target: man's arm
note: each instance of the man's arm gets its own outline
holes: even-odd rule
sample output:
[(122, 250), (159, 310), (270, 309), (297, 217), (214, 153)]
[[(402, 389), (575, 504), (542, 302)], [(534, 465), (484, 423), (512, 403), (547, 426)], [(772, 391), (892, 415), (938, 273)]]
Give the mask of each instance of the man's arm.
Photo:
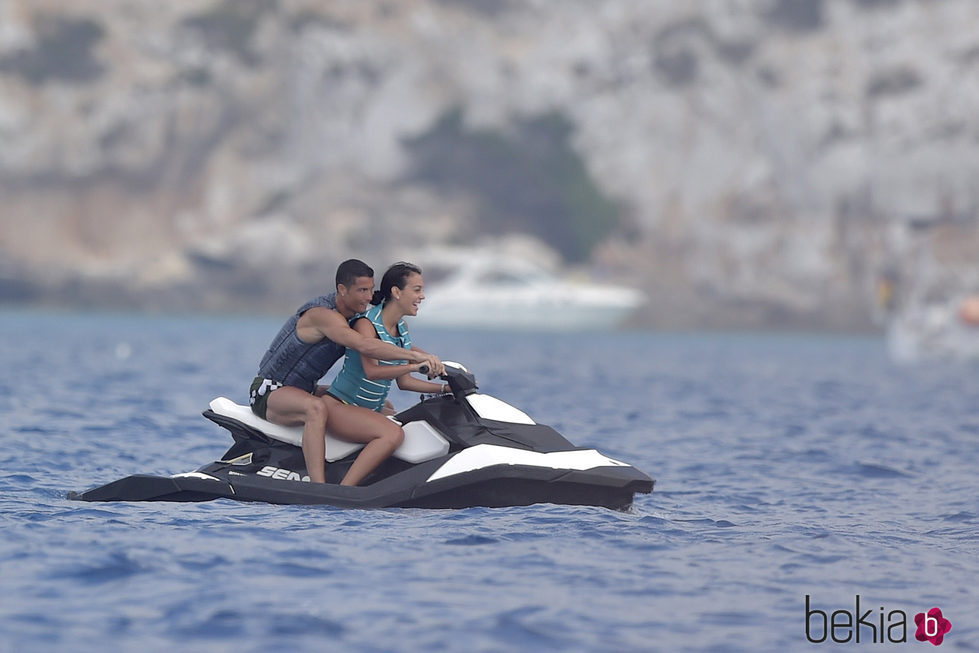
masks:
[(320, 335), (342, 346), (354, 349), (360, 353), (379, 360), (407, 360), (414, 363), (425, 363), (430, 367), (429, 375), (440, 374), (445, 370), (437, 356), (419, 351), (406, 350), (376, 338), (368, 338), (358, 333), (348, 325), (342, 315), (333, 310), (321, 307), (309, 309), (303, 318), (308, 318), (302, 328), (314, 328)]
[[(380, 365), (377, 359), (361, 352), (361, 360), (364, 373), (366, 378), (372, 380), (381, 380), (394, 379), (413, 372), (418, 372), (418, 367), (424, 363), (413, 363), (394, 365)], [(372, 323), (367, 318), (361, 318), (355, 322), (352, 328), (360, 335), (370, 340), (378, 340), (378, 336)]]

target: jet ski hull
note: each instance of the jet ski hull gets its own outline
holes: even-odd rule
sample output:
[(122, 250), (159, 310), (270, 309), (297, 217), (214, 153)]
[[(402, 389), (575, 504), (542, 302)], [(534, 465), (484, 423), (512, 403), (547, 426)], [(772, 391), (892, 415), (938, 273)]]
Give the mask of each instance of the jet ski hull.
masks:
[(219, 479), (207, 480), (177, 476), (172, 477), (138, 474), (129, 476), (83, 492), (69, 492), (67, 499), (94, 502), (131, 501), (154, 501), (197, 502), (208, 501), (219, 498), (236, 498), (234, 489), (230, 484)]
[(433, 481), (422, 479), (438, 468), (436, 464), (411, 468), (397, 475), (360, 487), (353, 487), (269, 478), (227, 469), (208, 473), (204, 471), (173, 476), (133, 475), (81, 493), (71, 493), (68, 498), (85, 501), (163, 501), (198, 502), (222, 498), (278, 504), (328, 505), (345, 508), (382, 508), (393, 507), (447, 509), (518, 506), (545, 503), (600, 506), (620, 510), (631, 506), (635, 493), (647, 493), (653, 490), (654, 481), (634, 467), (621, 467), (580, 470), (548, 469), (515, 465), (496, 465)]

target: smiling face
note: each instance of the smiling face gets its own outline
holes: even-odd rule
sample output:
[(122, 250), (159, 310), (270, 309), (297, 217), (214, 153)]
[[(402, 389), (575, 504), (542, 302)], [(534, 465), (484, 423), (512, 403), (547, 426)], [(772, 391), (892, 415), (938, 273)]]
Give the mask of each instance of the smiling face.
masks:
[(337, 307), (346, 318), (366, 311), (373, 296), (374, 282), (373, 277), (357, 277), (353, 283), (348, 286), (340, 283), (337, 287)]
[(422, 276), (417, 273), (412, 273), (408, 275), (404, 288), (392, 288), (391, 300), (395, 302), (403, 315), (415, 316), (418, 312), (419, 303), (425, 298), (424, 291), (424, 284)]

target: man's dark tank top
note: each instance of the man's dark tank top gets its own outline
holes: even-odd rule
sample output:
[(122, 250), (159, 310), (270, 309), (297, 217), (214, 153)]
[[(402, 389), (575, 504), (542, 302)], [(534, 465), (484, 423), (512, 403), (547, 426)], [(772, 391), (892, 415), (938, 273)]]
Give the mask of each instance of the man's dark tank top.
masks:
[(282, 384), (297, 387), (312, 393), (317, 383), (345, 353), (345, 348), (326, 338), (314, 344), (303, 342), (297, 334), (296, 328), (299, 318), (308, 310), (315, 307), (324, 307), (336, 310), (336, 292), (308, 301), (291, 317), (285, 323), (271, 343), (260, 364), (258, 375)]

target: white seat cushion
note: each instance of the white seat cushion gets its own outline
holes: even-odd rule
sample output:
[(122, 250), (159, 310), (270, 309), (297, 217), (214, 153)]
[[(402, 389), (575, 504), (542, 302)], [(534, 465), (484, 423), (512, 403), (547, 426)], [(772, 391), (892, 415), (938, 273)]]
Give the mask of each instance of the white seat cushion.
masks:
[[(411, 422), (403, 426), (405, 433), (405, 439), (401, 446), (394, 452), (394, 456), (407, 462), (415, 463), (441, 456), (448, 452), (449, 443), (436, 429), (426, 422)], [(210, 409), (218, 414), (234, 419), (260, 431), (269, 437), (301, 448), (303, 426), (287, 427), (257, 417), (249, 407), (240, 405), (225, 397), (218, 397), (210, 402)], [(342, 459), (362, 448), (364, 444), (350, 442), (338, 439), (328, 434), (325, 439), (326, 445), (326, 462), (332, 462)]]

